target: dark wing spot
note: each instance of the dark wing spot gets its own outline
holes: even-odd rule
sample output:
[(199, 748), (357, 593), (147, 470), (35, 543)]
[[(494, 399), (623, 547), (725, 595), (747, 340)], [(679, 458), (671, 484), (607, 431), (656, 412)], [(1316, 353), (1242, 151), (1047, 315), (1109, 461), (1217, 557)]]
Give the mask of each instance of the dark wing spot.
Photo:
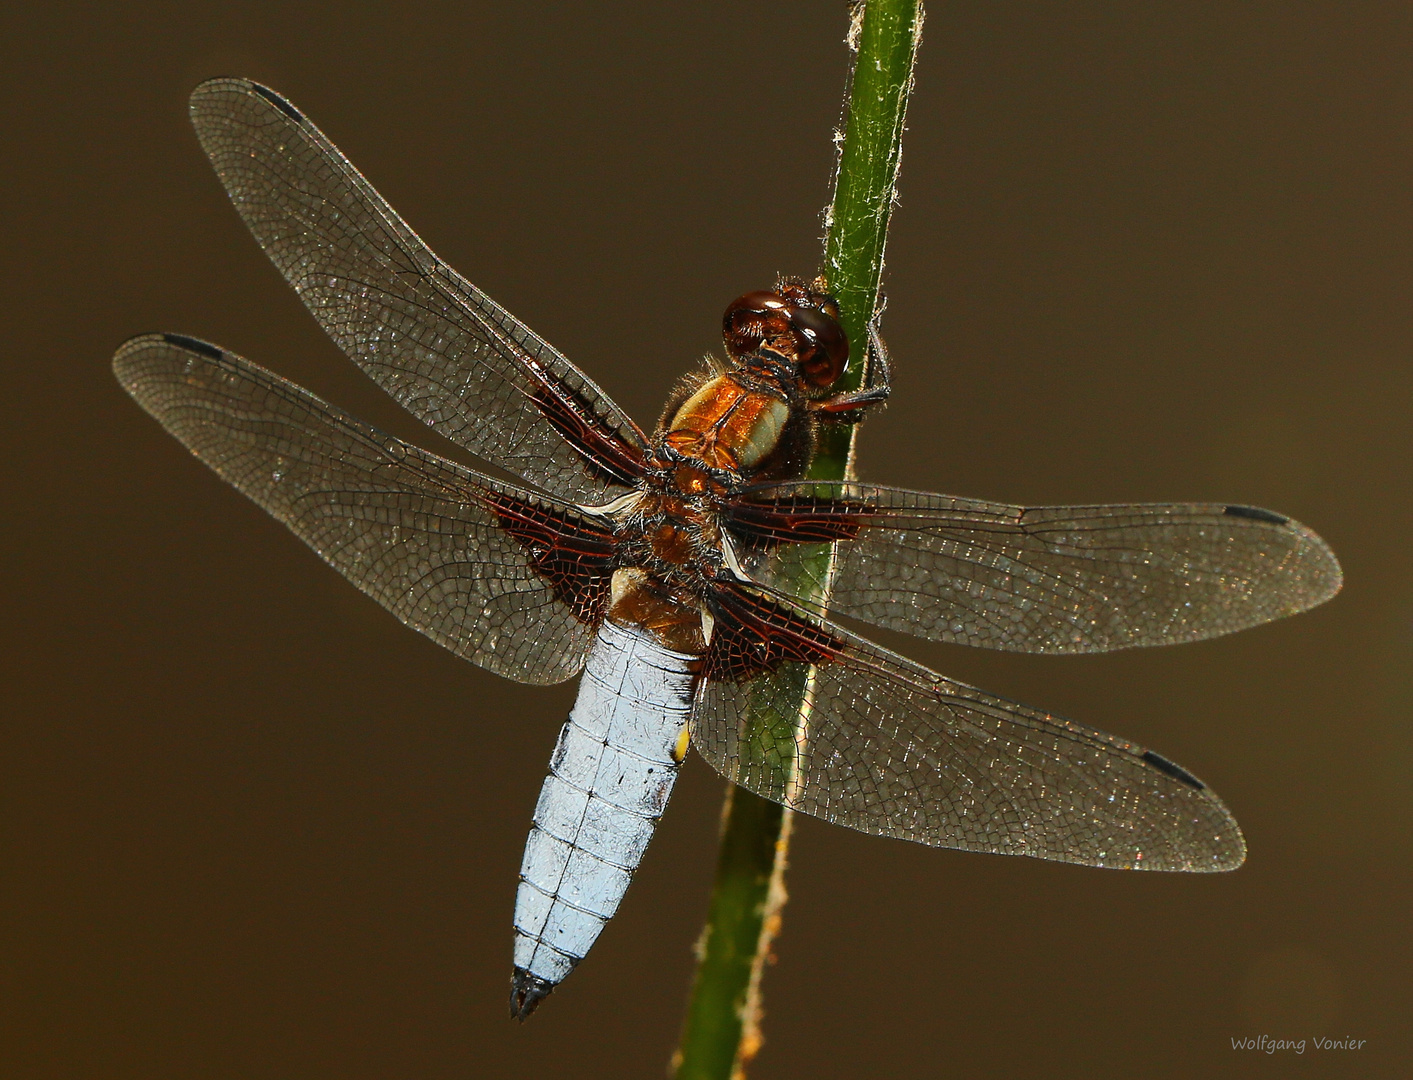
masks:
[(293, 105), (278, 94), (261, 84), (250, 82), (251, 89), (258, 95), (264, 98), (286, 115), (297, 122), (304, 122), (304, 117)]
[(218, 347), (203, 341), (186, 336), (177, 334), (164, 333), (162, 337), (167, 343), (207, 357), (214, 360), (219, 360), (224, 356), (223, 351)]
[(1171, 777), (1197, 790), (1204, 790), (1205, 786), (1202, 782), (1181, 767), (1152, 751), (1146, 751), (1142, 756), (1144, 761)]
[(1270, 511), (1258, 508), (1235, 505), (1225, 507), (1225, 515), (1266, 522), (1278, 525), (1286, 525), (1290, 519)]

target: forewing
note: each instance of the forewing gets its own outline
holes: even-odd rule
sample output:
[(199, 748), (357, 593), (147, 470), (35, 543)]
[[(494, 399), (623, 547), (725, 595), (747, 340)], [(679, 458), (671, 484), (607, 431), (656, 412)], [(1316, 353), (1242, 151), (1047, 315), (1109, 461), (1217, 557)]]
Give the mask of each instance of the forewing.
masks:
[[(714, 632), (693, 712), (692, 743), (725, 777), (768, 799), (857, 830), (937, 846), (1108, 867), (1198, 871), (1232, 870), (1244, 860), (1244, 842), (1237, 824), (1219, 799), (1188, 772), (1137, 745), (952, 681), (790, 606), (730, 586), (719, 593)], [(805, 719), (798, 718), (802, 690), (806, 702)]]
[(645, 440), (635, 425), (604, 393), (557, 351), (440, 260), (312, 123), (277, 94), (249, 80), (219, 79), (201, 84), (192, 95), (189, 111), (198, 136), (233, 202), (259, 243), (337, 344), (404, 407), (439, 432), (479, 456), (573, 502), (596, 503), (623, 492), (640, 473)]
[(753, 580), (794, 595), (821, 590), (829, 543), (835, 543), (835, 572), (827, 606), (835, 613), (925, 638), (1011, 651), (1047, 653), (1083, 653), (1193, 641), (1218, 636), (1305, 610), (1333, 597), (1343, 581), (1339, 564), (1326, 544), (1307, 527), (1273, 512), (1218, 503), (1023, 508), (855, 483), (801, 482), (752, 489), (732, 504), (728, 514), (743, 566)]
[(147, 335), (125, 342), (114, 358), (115, 375), (137, 402), (206, 465), (286, 525), (324, 560), (404, 622), (464, 658), (515, 681), (543, 684), (566, 680), (581, 669), (608, 592), (613, 536), (571, 506), (487, 478), (354, 420), (306, 390), (231, 353), (178, 335)]

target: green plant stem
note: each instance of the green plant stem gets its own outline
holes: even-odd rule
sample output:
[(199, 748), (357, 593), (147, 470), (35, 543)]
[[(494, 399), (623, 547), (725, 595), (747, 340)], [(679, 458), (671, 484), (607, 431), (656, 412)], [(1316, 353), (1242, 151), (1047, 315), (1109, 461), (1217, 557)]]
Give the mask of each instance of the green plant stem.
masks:
[[(760, 980), (780, 923), (792, 811), (728, 784), (716, 877), (706, 924), (698, 945), (698, 965), (679, 1048), (671, 1066), (676, 1080), (726, 1080), (740, 1077), (760, 1046)], [(872, 0), (855, 12), (849, 40), (857, 48), (847, 106), (847, 120), (825, 238), (825, 278), (840, 305), (842, 323), (851, 341), (851, 363), (840, 388), (856, 388), (862, 379), (867, 351), (867, 327), (877, 308), (888, 223), (895, 195), (906, 107), (922, 24), (921, 0)], [(820, 480), (851, 477), (855, 425), (833, 425), (822, 432), (807, 476)], [(805, 688), (802, 684), (799, 709), (805, 709)]]
[[(868, 342), (867, 329), (878, 307), (887, 232), (896, 193), (906, 112), (923, 20), (921, 0), (869, 0), (859, 32), (858, 51), (851, 81), (846, 132), (841, 149), (833, 199), (828, 211), (825, 241), (825, 277), (840, 306), (841, 321), (851, 343), (850, 366), (840, 388), (857, 388), (863, 376)], [(820, 479), (847, 479), (857, 427), (839, 424), (822, 432), (808, 475)]]

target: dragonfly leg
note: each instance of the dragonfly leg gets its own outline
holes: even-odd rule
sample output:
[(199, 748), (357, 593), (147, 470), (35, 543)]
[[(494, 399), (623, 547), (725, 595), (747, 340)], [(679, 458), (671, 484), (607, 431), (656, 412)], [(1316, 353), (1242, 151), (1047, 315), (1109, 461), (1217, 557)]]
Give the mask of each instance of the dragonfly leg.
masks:
[(879, 333), (876, 315), (868, 327), (868, 348), (863, 384), (859, 389), (810, 403), (808, 407), (816, 418), (822, 422), (845, 423), (856, 423), (863, 419), (868, 409), (886, 401), (891, 392), (891, 366), (887, 348)]

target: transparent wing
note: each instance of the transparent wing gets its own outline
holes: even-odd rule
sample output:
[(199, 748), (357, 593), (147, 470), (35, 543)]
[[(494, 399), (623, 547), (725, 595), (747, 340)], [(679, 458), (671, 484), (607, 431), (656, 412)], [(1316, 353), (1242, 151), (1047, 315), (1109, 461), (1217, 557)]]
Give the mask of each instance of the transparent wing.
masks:
[(233, 202), (259, 243), (337, 344), (385, 390), (421, 420), (475, 454), (559, 496), (580, 503), (600, 502), (626, 489), (639, 474), (645, 440), (636, 426), (602, 391), (553, 348), (444, 263), (420, 239), (314, 125), (274, 92), (249, 80), (219, 79), (201, 84), (191, 96), (190, 111), (197, 135)]
[(613, 536), (567, 504), (501, 484), (354, 420), (295, 384), (212, 345), (175, 335), (144, 335), (124, 343), (113, 360), (117, 378), (139, 404), (204, 463), (283, 523), (333, 567), (404, 622), (466, 659), (520, 682), (543, 684), (567, 680), (582, 668), (608, 589)]
[(1306, 610), (1332, 597), (1342, 585), (1341, 569), (1329, 547), (1309, 528), (1273, 512), (1218, 503), (1024, 508), (848, 482), (799, 482), (752, 489), (729, 507), (729, 524), (740, 542), (742, 565), (753, 580), (788, 593), (820, 588), (828, 543), (837, 542), (830, 611), (928, 639), (1006, 650), (1045, 653), (1080, 653), (1193, 641), (1218, 636)]
[[(952, 681), (790, 606), (729, 587), (718, 595), (719, 611), (692, 719), (692, 743), (723, 776), (764, 797), (849, 828), (936, 846), (1118, 868), (1195, 871), (1232, 870), (1244, 860), (1245, 844), (1235, 820), (1217, 797), (1188, 772), (1140, 746)], [(802, 689), (809, 705), (802, 725), (795, 719)]]

